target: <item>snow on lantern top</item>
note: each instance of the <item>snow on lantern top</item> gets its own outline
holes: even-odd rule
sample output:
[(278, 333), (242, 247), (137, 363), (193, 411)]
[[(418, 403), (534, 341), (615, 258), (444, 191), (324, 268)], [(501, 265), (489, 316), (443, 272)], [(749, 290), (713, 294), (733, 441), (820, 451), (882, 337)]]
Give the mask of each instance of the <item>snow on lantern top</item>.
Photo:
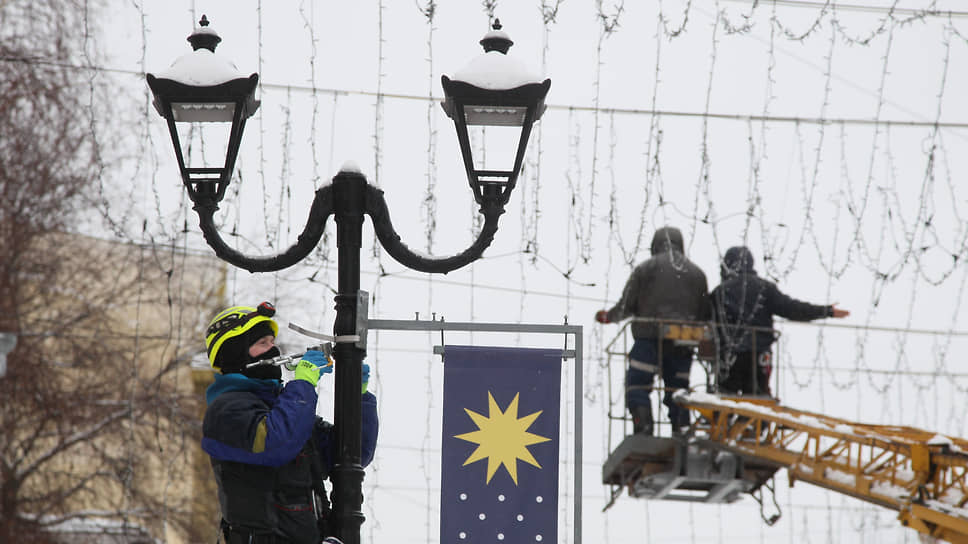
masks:
[(484, 47), (484, 52), (473, 59), (464, 67), (455, 73), (452, 80), (465, 82), (483, 89), (494, 90), (504, 90), (516, 88), (528, 84), (541, 82), (541, 78), (532, 72), (521, 62), (507, 53), (513, 42), (503, 30), (499, 20), (495, 20), (491, 30), (484, 37), (479, 43)]
[(215, 49), (221, 39), (215, 30), (210, 27), (207, 18), (204, 14), (194, 32), (186, 39), (192, 44), (193, 51), (178, 58), (168, 69), (157, 74), (158, 78), (168, 79), (191, 86), (214, 86), (236, 79), (245, 77), (231, 61), (215, 53)]
[(188, 39), (194, 51), (180, 57), (166, 70), (155, 75), (150, 73), (145, 76), (154, 96), (153, 103), (157, 111), (166, 118), (170, 115), (173, 122), (236, 122), (236, 112), (244, 119), (250, 117), (260, 106), (254, 95), (258, 81), (258, 74), (243, 76), (232, 62), (215, 53), (215, 48), (222, 39), (209, 25), (207, 17), (203, 15), (198, 26)]

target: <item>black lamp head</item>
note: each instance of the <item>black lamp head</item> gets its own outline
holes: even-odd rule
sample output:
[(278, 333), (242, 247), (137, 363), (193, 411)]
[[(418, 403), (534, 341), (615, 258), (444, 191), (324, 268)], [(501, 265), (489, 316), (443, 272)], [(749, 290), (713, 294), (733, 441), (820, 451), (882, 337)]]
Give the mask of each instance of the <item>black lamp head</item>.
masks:
[[(533, 123), (539, 119), (546, 108), (544, 101), (550, 87), (550, 79), (540, 80), (507, 53), (513, 42), (503, 30), (499, 20), (495, 20), (492, 28), (480, 42), (485, 51), (452, 77), (442, 76), (442, 84), (445, 97), (442, 106), (447, 115), (454, 121), (469, 183), (479, 204), (496, 199), (501, 205), (506, 204), (520, 172)], [(520, 130), (513, 158), (499, 168), (478, 168), (470, 143), (469, 126), (516, 127)]]
[[(196, 206), (215, 206), (223, 198), (234, 168), (246, 120), (254, 114), (261, 103), (255, 97), (259, 74), (243, 76), (231, 62), (215, 54), (215, 48), (222, 39), (209, 25), (207, 17), (203, 15), (197, 28), (188, 38), (193, 50), (177, 59), (168, 69), (156, 75), (149, 73), (145, 77), (153, 95), (153, 106), (166, 119), (185, 187)], [(210, 123), (231, 123), (224, 162), (220, 167), (192, 167), (188, 165), (181, 146), (176, 123)]]

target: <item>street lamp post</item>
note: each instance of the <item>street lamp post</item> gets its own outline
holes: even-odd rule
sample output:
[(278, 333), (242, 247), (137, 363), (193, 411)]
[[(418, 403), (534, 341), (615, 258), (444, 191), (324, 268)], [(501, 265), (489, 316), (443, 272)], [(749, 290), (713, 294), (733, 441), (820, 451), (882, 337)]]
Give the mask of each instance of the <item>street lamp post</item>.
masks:
[[(156, 109), (167, 121), (181, 174), (207, 243), (223, 261), (252, 272), (274, 272), (298, 263), (311, 252), (321, 238), (327, 218), (333, 214), (337, 232), (338, 293), (335, 298), (335, 336), (357, 335), (358, 296), (360, 285), (360, 256), (364, 215), (369, 215), (379, 242), (390, 256), (408, 268), (427, 273), (447, 273), (477, 260), (492, 241), (520, 170), (533, 123), (541, 117), (551, 80), (538, 81), (506, 54), (512, 42), (497, 21), (480, 42), (485, 51), (452, 77), (442, 76), (444, 94), (443, 109), (455, 123), (467, 177), (484, 221), (476, 240), (459, 254), (444, 258), (419, 255), (406, 246), (394, 229), (382, 190), (370, 185), (358, 168), (348, 162), (329, 184), (316, 190), (306, 225), (293, 246), (276, 256), (249, 257), (226, 245), (215, 225), (214, 215), (230, 181), (245, 122), (260, 105), (254, 94), (259, 75), (244, 76), (214, 53), (219, 38), (203, 15), (199, 26), (188, 39), (194, 51), (178, 59), (165, 73), (146, 75)], [(359, 544), (362, 521), (361, 396), (362, 362), (365, 356), (365, 341), (354, 343), (337, 342), (333, 350), (336, 361), (334, 413), (337, 452), (333, 475), (333, 519), (337, 535), (346, 544)], [(224, 164), (216, 167), (191, 167), (182, 151), (176, 123), (231, 122)], [(503, 168), (489, 167), (473, 157), (469, 133), (470, 126), (513, 128), (518, 130), (510, 158)]]

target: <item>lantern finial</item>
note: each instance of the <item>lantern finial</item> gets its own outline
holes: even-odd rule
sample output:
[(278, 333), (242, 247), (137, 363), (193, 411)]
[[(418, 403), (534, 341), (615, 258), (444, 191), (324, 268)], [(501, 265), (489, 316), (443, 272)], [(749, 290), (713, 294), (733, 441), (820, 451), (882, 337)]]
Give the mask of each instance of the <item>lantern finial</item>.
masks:
[(199, 25), (195, 30), (187, 39), (193, 48), (193, 50), (206, 49), (214, 53), (216, 47), (221, 39), (215, 30), (209, 27), (209, 21), (204, 13), (199, 21)]
[(498, 51), (503, 54), (507, 54), (508, 50), (514, 43), (503, 30), (499, 19), (496, 19), (492, 25), (492, 30), (487, 33), (479, 43), (483, 46), (485, 52)]

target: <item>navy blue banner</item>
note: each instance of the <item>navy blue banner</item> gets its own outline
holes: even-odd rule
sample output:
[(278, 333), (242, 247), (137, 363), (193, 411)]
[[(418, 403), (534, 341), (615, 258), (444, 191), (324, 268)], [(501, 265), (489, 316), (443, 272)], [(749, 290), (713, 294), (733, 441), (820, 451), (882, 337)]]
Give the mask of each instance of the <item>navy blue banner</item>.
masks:
[(557, 543), (560, 386), (561, 350), (487, 347), (445, 346), (441, 495), (441, 543), (542, 543)]

